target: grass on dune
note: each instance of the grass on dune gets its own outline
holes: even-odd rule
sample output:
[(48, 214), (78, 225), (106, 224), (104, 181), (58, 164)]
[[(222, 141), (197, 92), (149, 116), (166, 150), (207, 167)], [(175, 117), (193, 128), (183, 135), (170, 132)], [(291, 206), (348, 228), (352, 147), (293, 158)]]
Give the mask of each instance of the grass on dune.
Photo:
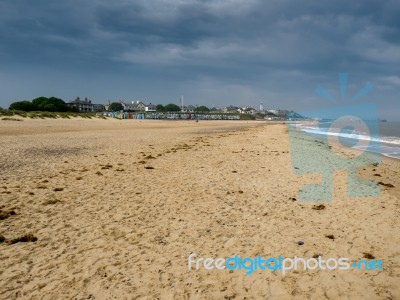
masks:
[[(0, 117), (6, 117), (19, 116), (24, 118), (39, 119), (56, 119), (60, 118), (65, 119), (70, 119), (76, 117), (87, 118), (89, 119), (96, 118), (107, 119), (102, 114), (98, 113), (88, 113), (66, 112), (55, 112), (35, 111), (27, 112), (23, 111), (13, 110), (0, 110)], [(2, 120), (20, 120), (13, 118), (2, 118)]]

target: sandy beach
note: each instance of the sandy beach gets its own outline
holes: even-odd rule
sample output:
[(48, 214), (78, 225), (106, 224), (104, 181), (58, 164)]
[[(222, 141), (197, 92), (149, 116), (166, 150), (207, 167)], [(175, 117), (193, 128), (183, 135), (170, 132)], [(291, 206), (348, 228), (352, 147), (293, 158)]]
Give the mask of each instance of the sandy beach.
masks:
[[(398, 160), (386, 158), (379, 165), (362, 168), (359, 173), (360, 177), (380, 182), (381, 192), (378, 197), (355, 199), (346, 196), (346, 172), (338, 171), (333, 175), (334, 199), (320, 206), (315, 203), (300, 202), (297, 193), (303, 184), (320, 180), (319, 174), (297, 175), (293, 172), (286, 124), (248, 121), (159, 121), (80, 119), (46, 120), (0, 121), (0, 299), (273, 299), (400, 299), (400, 165)], [(380, 259), (383, 263), (383, 270), (290, 270), (283, 276), (280, 271), (256, 270), (248, 276), (243, 270), (188, 269), (188, 257), (193, 253), (204, 258), (239, 256), (244, 257), (297, 257), (350, 258), (350, 263), (365, 259)]]

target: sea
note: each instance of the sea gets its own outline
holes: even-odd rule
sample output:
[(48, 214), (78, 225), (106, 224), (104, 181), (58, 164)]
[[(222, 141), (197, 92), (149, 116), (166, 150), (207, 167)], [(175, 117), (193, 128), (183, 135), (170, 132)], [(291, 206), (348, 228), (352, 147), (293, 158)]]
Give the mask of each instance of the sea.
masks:
[(346, 146), (365, 151), (380, 153), (385, 156), (400, 159), (400, 121), (376, 121), (372, 122), (367, 121), (360, 123), (352, 124), (356, 126), (345, 126), (345, 124), (329, 120), (318, 120), (320, 121), (308, 122), (299, 122), (295, 125), (297, 129), (312, 135), (322, 135), (331, 138), (336, 139)]

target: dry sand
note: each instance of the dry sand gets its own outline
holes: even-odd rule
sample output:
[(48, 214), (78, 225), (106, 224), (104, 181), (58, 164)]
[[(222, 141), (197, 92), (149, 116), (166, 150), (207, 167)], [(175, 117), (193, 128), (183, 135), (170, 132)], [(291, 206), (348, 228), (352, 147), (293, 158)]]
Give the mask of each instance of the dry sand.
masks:
[[(303, 183), (318, 180), (318, 175), (297, 176), (292, 173), (286, 125), (233, 121), (190, 121), (84, 120), (25, 120), (21, 122), (0, 121), (0, 233), (6, 240), (0, 240), (0, 299), (53, 299), (253, 299), (400, 299), (400, 251), (399, 216), (400, 166), (398, 161), (387, 159), (377, 167), (367, 167), (360, 172), (363, 177), (377, 180), (386, 184), (378, 198), (353, 200), (345, 195), (345, 172), (337, 172), (334, 177), (334, 201), (324, 204), (324, 209), (316, 209), (315, 204), (296, 201), (297, 192)], [(188, 257), (192, 252), (202, 257), (256, 256), (311, 257), (320, 253), (323, 258), (349, 257), (352, 263), (364, 257), (376, 257), (384, 262), (384, 271), (344, 270), (289, 271), (284, 277), (279, 271), (258, 271), (246, 276), (244, 271), (188, 270)]]

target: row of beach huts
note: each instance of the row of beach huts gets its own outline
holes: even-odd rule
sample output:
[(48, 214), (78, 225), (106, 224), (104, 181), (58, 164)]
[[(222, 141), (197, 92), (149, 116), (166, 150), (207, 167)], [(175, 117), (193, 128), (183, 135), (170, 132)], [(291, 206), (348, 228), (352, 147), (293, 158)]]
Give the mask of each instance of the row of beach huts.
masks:
[(177, 113), (143, 113), (121, 112), (106, 112), (102, 115), (123, 120), (124, 119), (136, 119), (140, 120), (145, 119), (159, 119), (180, 120), (239, 120), (241, 116), (230, 114), (211, 114)]

